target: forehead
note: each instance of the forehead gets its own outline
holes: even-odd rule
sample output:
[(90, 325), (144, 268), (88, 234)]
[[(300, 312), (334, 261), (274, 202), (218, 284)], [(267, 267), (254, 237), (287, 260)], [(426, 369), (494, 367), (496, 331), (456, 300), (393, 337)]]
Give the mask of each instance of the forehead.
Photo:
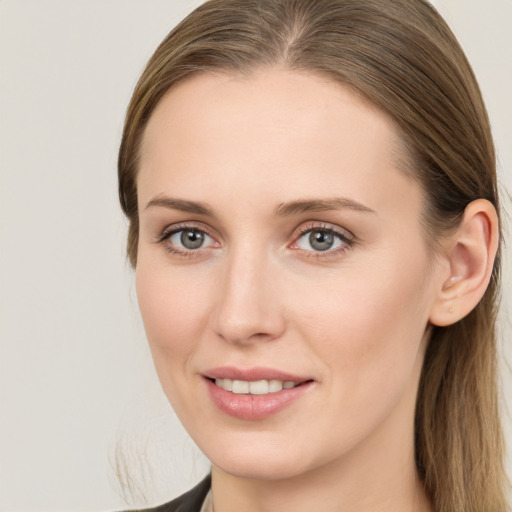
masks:
[[(323, 140), (346, 138), (352, 133), (357, 136), (357, 129), (364, 128), (369, 138), (379, 132), (387, 132), (389, 142), (400, 138), (398, 129), (391, 119), (357, 92), (348, 87), (333, 82), (316, 74), (276, 68), (258, 70), (248, 75), (217, 73), (198, 73), (180, 82), (170, 89), (154, 110), (144, 134), (143, 151), (151, 145), (153, 150), (163, 130), (179, 131), (182, 136), (198, 135), (206, 131), (211, 142), (221, 142), (222, 135), (245, 134), (276, 136), (287, 130), (290, 138), (311, 137), (313, 129)], [(342, 129), (349, 122), (354, 129), (342, 134)], [(325, 130), (334, 127), (337, 131), (328, 138)]]
[[(400, 132), (391, 118), (349, 88), (312, 74), (282, 69), (266, 69), (248, 76), (204, 73), (195, 75), (172, 88), (156, 107), (146, 129), (142, 146), (138, 184), (140, 195), (148, 196), (179, 189), (182, 195), (192, 195), (218, 188), (221, 181), (239, 194), (262, 192), (268, 195), (270, 185), (275, 195), (289, 195), (282, 200), (292, 200), (305, 195), (332, 195), (332, 186), (338, 187), (337, 193), (347, 195), (361, 194), (374, 203), (381, 187), (385, 184), (389, 194), (393, 195), (393, 181), (406, 178), (397, 171), (397, 155), (401, 146)], [(413, 182), (407, 181), (400, 186), (415, 186)]]

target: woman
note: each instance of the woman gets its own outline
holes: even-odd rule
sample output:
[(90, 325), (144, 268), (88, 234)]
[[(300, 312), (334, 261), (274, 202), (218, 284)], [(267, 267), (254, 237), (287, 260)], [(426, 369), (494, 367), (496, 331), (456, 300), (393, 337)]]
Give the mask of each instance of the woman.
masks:
[(174, 29), (155, 52), (135, 89), (128, 111), (119, 156), (119, 188), (122, 207), (129, 219), (128, 254), (136, 273), (138, 299), (156, 369), (166, 395), (189, 433), (212, 463), (212, 474), (194, 490), (157, 510), (274, 511), (303, 510), (506, 511), (502, 439), (496, 393), (495, 321), (499, 283), (500, 234), (494, 151), (486, 112), (472, 71), (449, 28), (427, 2), (404, 0), (209, 0)]

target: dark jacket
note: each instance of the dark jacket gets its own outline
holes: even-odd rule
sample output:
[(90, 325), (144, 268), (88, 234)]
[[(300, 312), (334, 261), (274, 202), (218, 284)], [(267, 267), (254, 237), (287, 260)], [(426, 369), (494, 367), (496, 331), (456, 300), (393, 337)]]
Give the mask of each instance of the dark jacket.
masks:
[(204, 500), (211, 486), (211, 475), (208, 475), (205, 479), (200, 482), (196, 487), (168, 503), (153, 508), (130, 512), (200, 512)]

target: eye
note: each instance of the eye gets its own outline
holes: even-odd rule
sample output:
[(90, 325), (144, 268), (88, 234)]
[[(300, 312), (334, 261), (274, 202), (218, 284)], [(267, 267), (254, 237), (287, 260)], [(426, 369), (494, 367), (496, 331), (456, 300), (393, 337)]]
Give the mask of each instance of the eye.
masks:
[(194, 250), (199, 249), (205, 245), (213, 241), (207, 234), (199, 230), (195, 229), (184, 229), (174, 232), (172, 235), (168, 237), (169, 242), (174, 246), (188, 250)]
[(189, 256), (193, 253), (206, 248), (218, 246), (217, 242), (203, 230), (193, 226), (175, 226), (166, 230), (158, 237), (157, 242), (163, 245), (168, 252), (181, 256)]
[(345, 249), (351, 246), (353, 242), (349, 236), (335, 230), (335, 229), (328, 227), (314, 227), (312, 228), (307, 228), (297, 239), (293, 247), (299, 249), (306, 251), (322, 253), (331, 252), (338, 252), (337, 249)]

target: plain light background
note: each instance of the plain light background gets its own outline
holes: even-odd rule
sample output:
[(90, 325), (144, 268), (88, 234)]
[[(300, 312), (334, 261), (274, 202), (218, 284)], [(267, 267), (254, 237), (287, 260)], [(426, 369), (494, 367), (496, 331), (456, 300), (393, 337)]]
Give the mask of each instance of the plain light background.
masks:
[[(125, 110), (139, 73), (159, 42), (201, 0), (0, 0), (0, 477), (0, 512), (85, 511), (98, 512), (165, 501), (190, 487), (208, 471), (208, 463), (189, 440), (167, 404), (156, 379), (136, 305), (132, 273), (124, 259), (125, 224), (118, 205), (116, 185), (116, 158)], [(472, 63), (487, 102), (498, 150), (500, 179), (504, 188), (512, 189), (512, 0), (440, 0), (434, 2), (452, 27)], [(511, 249), (505, 253), (505, 297), (502, 313), (503, 361), (512, 362), (511, 330)], [(512, 407), (512, 378), (509, 366), (502, 364), (505, 401)], [(133, 496), (124, 493), (116, 475), (116, 453), (122, 454), (119, 472), (125, 481), (132, 479)], [(504, 418), (508, 443), (512, 446), (512, 429), (509, 414)], [(512, 213), (511, 201), (503, 197), (504, 206)], [(512, 476), (510, 456), (507, 469)]]

